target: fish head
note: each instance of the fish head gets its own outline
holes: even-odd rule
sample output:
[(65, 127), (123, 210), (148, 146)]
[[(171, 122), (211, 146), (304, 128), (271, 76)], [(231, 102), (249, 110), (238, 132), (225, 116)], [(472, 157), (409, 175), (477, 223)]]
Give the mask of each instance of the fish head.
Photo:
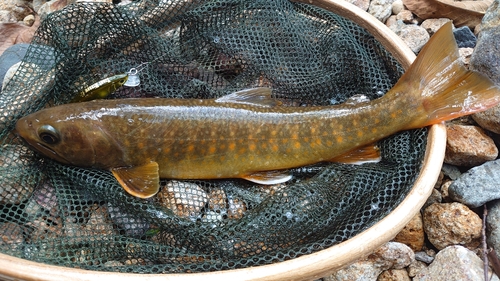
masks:
[(66, 118), (58, 112), (58, 108), (56, 107), (42, 110), (21, 118), (16, 124), (15, 133), (24, 140), (27, 145), (44, 156), (52, 159), (64, 164), (68, 164), (82, 167), (109, 168), (114, 158), (110, 156), (118, 149), (116, 143), (110, 139), (109, 135), (100, 127), (98, 123), (90, 120), (80, 120), (72, 118)]

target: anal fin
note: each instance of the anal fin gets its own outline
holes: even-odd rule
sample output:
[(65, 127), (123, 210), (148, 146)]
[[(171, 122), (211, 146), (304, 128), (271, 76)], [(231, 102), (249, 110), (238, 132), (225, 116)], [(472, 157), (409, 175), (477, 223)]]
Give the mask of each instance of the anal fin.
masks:
[(329, 160), (331, 162), (336, 162), (348, 164), (354, 164), (359, 165), (364, 163), (368, 163), (379, 162), (381, 158), (380, 150), (376, 144), (372, 144), (357, 148), (348, 152), (335, 157)]
[(157, 162), (151, 162), (145, 165), (130, 167), (122, 167), (110, 169), (112, 173), (117, 180), (124, 189), (126, 191), (130, 194), (136, 197), (143, 198), (148, 198), (154, 196), (159, 190), (159, 167)]
[(281, 183), (285, 182), (291, 179), (292, 175), (284, 173), (281, 171), (262, 171), (264, 172), (259, 172), (244, 176), (242, 178), (249, 181), (256, 183), (265, 185), (269, 185)]

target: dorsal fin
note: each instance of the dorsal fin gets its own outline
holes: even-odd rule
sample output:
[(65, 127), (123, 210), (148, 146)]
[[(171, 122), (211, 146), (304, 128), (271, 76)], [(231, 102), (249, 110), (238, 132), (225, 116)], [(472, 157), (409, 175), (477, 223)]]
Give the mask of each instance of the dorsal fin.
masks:
[(216, 102), (225, 103), (231, 103), (246, 104), (258, 106), (269, 107), (278, 106), (282, 103), (280, 101), (276, 100), (271, 97), (272, 91), (270, 88), (262, 87), (256, 87), (258, 88), (243, 89), (245, 90), (238, 91), (220, 98), (216, 99)]

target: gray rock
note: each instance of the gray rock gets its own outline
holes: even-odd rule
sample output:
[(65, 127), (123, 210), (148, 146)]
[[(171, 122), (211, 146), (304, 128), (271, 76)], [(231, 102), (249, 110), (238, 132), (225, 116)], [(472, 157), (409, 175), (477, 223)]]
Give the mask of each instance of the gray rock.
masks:
[(15, 64), (21, 61), (25, 55), (27, 50), (29, 46), (29, 44), (23, 43), (19, 44), (16, 44), (10, 47), (4, 51), (0, 57), (0, 86), (2, 83), (5, 75), (9, 68)]
[(444, 175), (448, 176), (451, 180), (455, 180), (460, 177), (462, 173), (461, 172), (457, 166), (456, 168), (456, 166), (444, 163), (441, 169), (444, 174)]
[[(413, 279), (415, 281), (433, 281), (450, 280), (473, 281), (483, 281), (484, 279), (483, 262), (474, 252), (461, 246), (455, 245), (454, 246), (450, 246), (440, 251), (436, 256), (435, 260), (426, 268), (419, 271)], [(495, 275), (489, 280), (498, 281), (498, 277)], [(489, 276), (491, 276), (491, 271)]]
[(371, 0), (368, 10), (368, 12), (379, 20), (384, 23), (389, 17), (392, 13), (392, 3), (396, 0), (373, 0), (372, 2)]
[(500, 212), (500, 200), (497, 200), (489, 204), (488, 213), (486, 221), (487, 227), (487, 241), (488, 245), (494, 249), (500, 259), (500, 256)]
[(471, 57), (470, 65), (472, 69), (476, 70), (485, 74), (498, 85), (500, 85), (500, 8), (499, 1), (495, 0), (488, 10), (483, 18), (481, 30), (474, 52)]
[(396, 24), (392, 24), (389, 28), (404, 41), (413, 52), (418, 53), (423, 46), (427, 43), (430, 37), (428, 33), (425, 29), (420, 26), (412, 24), (406, 25), (402, 21), (398, 20)]
[(495, 160), (473, 168), (463, 174), (450, 185), (448, 190), (450, 198), (454, 200), (462, 203), (471, 207), (478, 207), (487, 202), (500, 198), (500, 190), (497, 185), (500, 181), (500, 160)]
[(392, 269), (403, 269), (414, 261), (414, 253), (409, 247), (401, 243), (395, 242), (388, 242), (367, 257), (339, 270), (327, 278), (332, 281), (351, 280), (355, 280), (376, 281), (378, 276), (385, 270)]
[(459, 48), (474, 48), (476, 45), (477, 39), (475, 35), (473, 33), (468, 26), (463, 26), (453, 30), (453, 33), (456, 41)]

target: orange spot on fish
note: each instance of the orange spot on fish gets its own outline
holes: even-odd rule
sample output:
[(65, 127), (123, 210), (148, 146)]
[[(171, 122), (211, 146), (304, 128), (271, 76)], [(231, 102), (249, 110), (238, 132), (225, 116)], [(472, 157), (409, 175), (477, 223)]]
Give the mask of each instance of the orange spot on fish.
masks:
[(294, 148), (299, 149), (301, 147), (301, 143), (299, 142), (295, 142), (294, 144)]
[(397, 113), (396, 112), (392, 112), (394, 113), (391, 113), (391, 118), (396, 118), (397, 117)]
[(291, 139), (298, 139), (298, 134), (297, 133), (293, 133), (291, 137)]
[(246, 149), (242, 148), (238, 150), (238, 154), (242, 155), (243, 154), (246, 152)]
[(364, 136), (363, 135), (363, 133), (361, 130), (357, 132), (357, 136), (360, 137)]
[(378, 129), (377, 131), (377, 128), (372, 128), (371, 132), (373, 133), (377, 133)]
[(317, 145), (321, 145), (322, 143), (321, 139), (317, 138), (315, 141)]
[(194, 145), (190, 145), (187, 147), (187, 151), (189, 152), (193, 152), (195, 147)]
[(255, 151), (256, 147), (255, 143), (251, 143), (250, 145), (249, 143), (249, 150), (251, 151)]
[(228, 146), (228, 147), (230, 151), (234, 151), (234, 150), (236, 146), (237, 145), (233, 142), (231, 142)]
[(272, 148), (273, 151), (276, 152), (277, 152), (279, 148), (278, 145), (273, 145)]
[(343, 141), (343, 137), (339, 136), (336, 138), (336, 139), (338, 143), (344, 142)]
[(208, 150), (210, 154), (211, 154), (215, 153), (216, 149), (216, 147), (212, 145), (208, 148), (210, 149)]
[(334, 143), (330, 140), (327, 140), (326, 144), (328, 145), (326, 146), (332, 146), (333, 144)]

